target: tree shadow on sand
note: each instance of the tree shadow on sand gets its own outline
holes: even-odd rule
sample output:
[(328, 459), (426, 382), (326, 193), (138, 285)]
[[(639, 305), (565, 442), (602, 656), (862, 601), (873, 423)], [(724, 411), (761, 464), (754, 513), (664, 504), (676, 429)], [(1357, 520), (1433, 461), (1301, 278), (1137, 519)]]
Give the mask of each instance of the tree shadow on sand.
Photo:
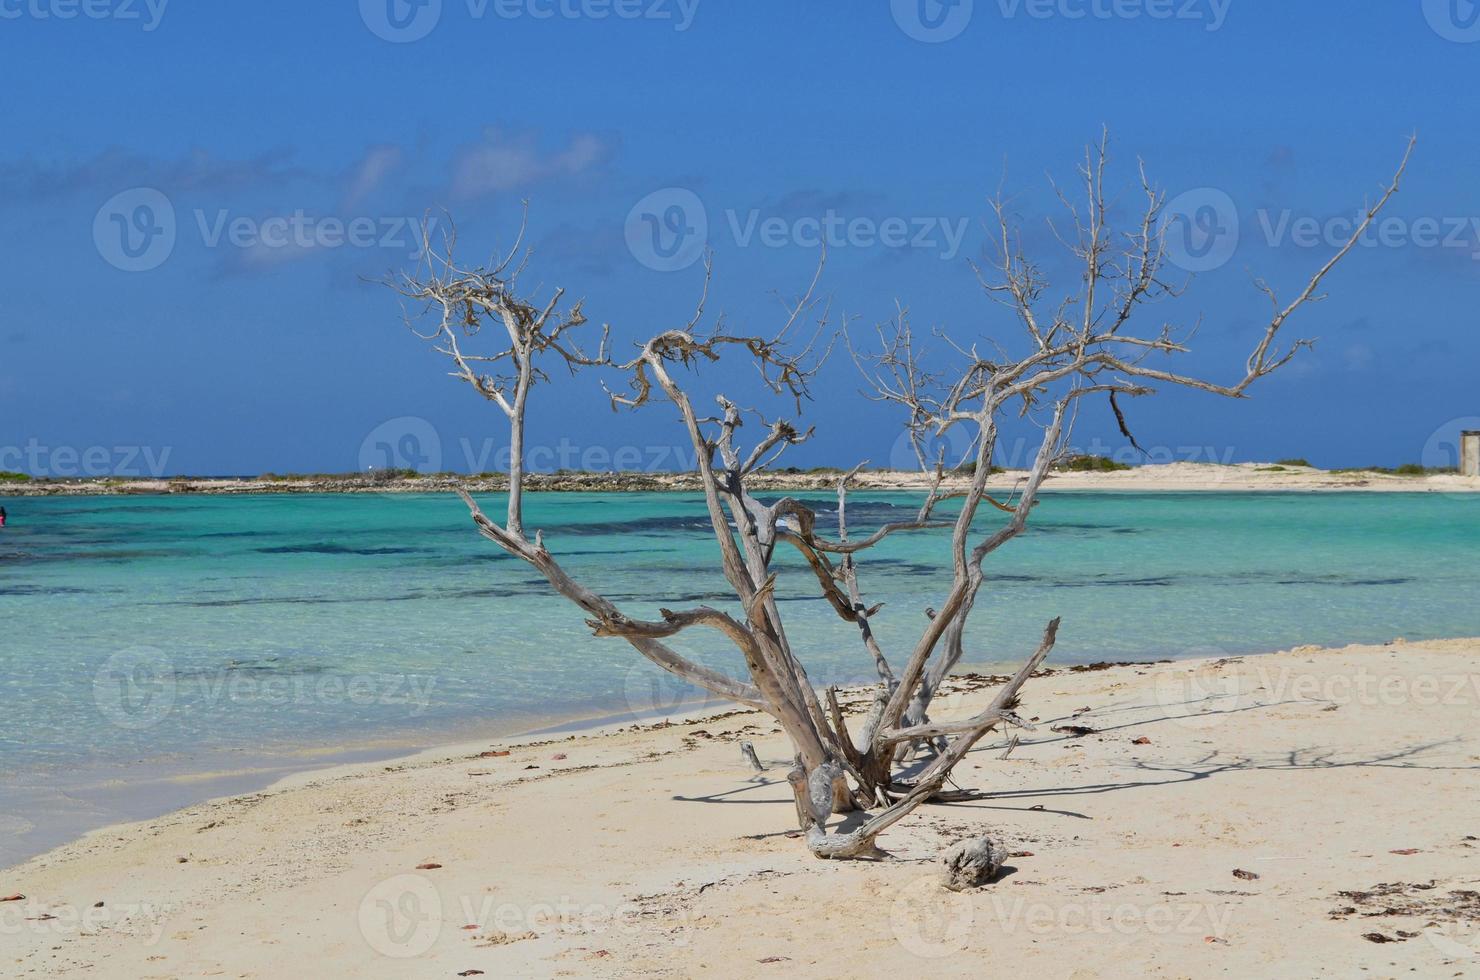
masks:
[[(1091, 816), (1073, 810), (1048, 808), (1042, 804), (1027, 806), (1004, 805), (1009, 802), (1096, 795), (1125, 791), (1146, 791), (1204, 780), (1229, 773), (1255, 771), (1299, 771), (1353, 768), (1389, 768), (1437, 771), (1480, 771), (1480, 765), (1454, 765), (1429, 763), (1424, 759), (1439, 749), (1464, 743), (1462, 736), (1379, 752), (1356, 755), (1335, 747), (1313, 746), (1261, 753), (1235, 753), (1217, 748), (1185, 763), (1158, 763), (1142, 760), (1113, 763), (1118, 769), (1131, 769), (1144, 774), (1143, 778), (1122, 781), (987, 791), (964, 799), (934, 801), (932, 805), (957, 808), (1037, 812), (1090, 820)], [(701, 796), (673, 795), (674, 801), (720, 804), (785, 804), (793, 801), (786, 779), (755, 775), (744, 786)], [(1174, 704), (1135, 704), (1094, 710), (1095, 721), (1107, 715), (1144, 710), (1163, 711), (1163, 715), (1095, 728), (1095, 736), (1130, 729), (1157, 727), (1171, 720), (1164, 711), (1221, 701), (1240, 695), (1212, 696)], [(1290, 699), (1242, 705), (1190, 714), (1189, 718), (1204, 719), (1290, 705), (1316, 705), (1319, 701)], [(1074, 742), (1086, 735), (1046, 734), (1021, 740), (1019, 749)], [(1002, 752), (1007, 742), (977, 746), (968, 757)], [(1039, 731), (1082, 717), (1070, 714), (1039, 722)], [(928, 756), (905, 768), (900, 775), (904, 781), (930, 763)], [(840, 832), (848, 832), (847, 820), (866, 821), (868, 814), (846, 814)], [(795, 834), (795, 830), (755, 835), (753, 840)], [(751, 794), (756, 790), (780, 789), (780, 793)]]
[(1233, 772), (1262, 771), (1298, 771), (1351, 768), (1389, 768), (1436, 771), (1479, 771), (1478, 765), (1434, 765), (1417, 761), (1420, 756), (1442, 747), (1462, 743), (1463, 739), (1455, 738), (1411, 746), (1382, 753), (1342, 758), (1338, 749), (1327, 747), (1299, 748), (1264, 754), (1230, 753), (1216, 749), (1191, 762), (1180, 764), (1160, 764), (1139, 760), (1132, 761), (1128, 767), (1148, 774), (1161, 774), (1166, 778), (1146, 778), (1121, 782), (997, 791), (983, 794), (979, 799), (945, 803), (941, 805), (1002, 809), (1020, 809), (1013, 807), (981, 807), (988, 801), (1096, 795), (1120, 791), (1146, 790), (1200, 781)]

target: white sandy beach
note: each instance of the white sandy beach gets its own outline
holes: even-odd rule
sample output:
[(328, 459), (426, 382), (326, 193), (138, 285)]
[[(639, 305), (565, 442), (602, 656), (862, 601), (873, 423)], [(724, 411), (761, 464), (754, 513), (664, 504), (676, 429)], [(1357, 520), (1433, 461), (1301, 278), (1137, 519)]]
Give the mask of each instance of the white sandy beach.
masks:
[[(1051, 491), (1246, 492), (1264, 491), (1480, 492), (1480, 478), (1442, 472), (1411, 476), (1367, 470), (1339, 471), (1264, 463), (1231, 464), (1182, 462), (1140, 466), (1111, 472), (1053, 472), (1044, 485)], [(354, 477), (283, 477), (268, 479), (201, 478), (39, 482), (13, 485), (5, 490), (12, 495), (195, 493), (209, 494), (405, 492), (446, 492), (459, 485), (476, 493), (501, 491), (506, 483), (500, 478), (428, 476), (373, 482)], [(697, 480), (691, 473), (623, 472), (532, 475), (531, 488), (543, 490), (698, 490)], [(759, 491), (798, 490), (834, 490), (841, 472), (828, 470), (793, 473), (763, 472), (752, 475), (751, 484)], [(932, 478), (915, 471), (863, 470), (849, 484), (859, 490), (926, 490)], [(1027, 471), (1010, 469), (993, 475), (989, 484), (995, 493), (1008, 493), (1027, 478)], [(970, 479), (954, 474), (942, 482), (948, 488), (965, 489)]]
[[(983, 744), (957, 772), (992, 798), (919, 810), (880, 839), (888, 861), (821, 862), (796, 841), (783, 740), (764, 716), (750, 712), (528, 741), (455, 746), (391, 764), (349, 766), (291, 778), (265, 792), (203, 804), (151, 821), (107, 828), (0, 875), (0, 912), (0, 974), (15, 976), (184, 977), (370, 976), (375, 977), (839, 974), (981, 976), (1480, 976), (1480, 671), (1480, 640), (1450, 640), (1055, 673), (1028, 684), (1023, 709), (1040, 722), (1005, 762), (1000, 743)], [(936, 854), (950, 842), (984, 833), (1000, 838), (1014, 855), (997, 883), (960, 895), (939, 887)], [(967, 715), (990, 697), (989, 686), (968, 680), (937, 705), (938, 716)], [(737, 740), (752, 737), (768, 772), (755, 777), (740, 760)], [(1080, 738), (1051, 730), (1070, 723), (1098, 730)]]

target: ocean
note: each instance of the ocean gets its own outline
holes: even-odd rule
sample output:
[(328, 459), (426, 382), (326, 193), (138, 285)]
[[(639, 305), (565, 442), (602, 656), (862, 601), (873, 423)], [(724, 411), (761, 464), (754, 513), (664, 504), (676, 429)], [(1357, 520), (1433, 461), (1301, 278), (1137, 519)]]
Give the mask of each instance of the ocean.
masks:
[[(450, 495), (376, 495), (51, 497), (6, 500), (11, 525), (0, 532), (0, 866), (103, 823), (262, 785), (274, 776), (332, 760), (386, 757), (420, 746), (534, 729), (580, 719), (658, 717), (700, 697), (650, 665), (619, 640), (592, 638), (579, 611), (551, 593), (541, 577), (476, 534), (460, 501)], [(1480, 495), (1400, 493), (1074, 493), (1046, 493), (1026, 534), (993, 555), (968, 635), (970, 664), (998, 666), (1029, 654), (1050, 617), (1064, 617), (1052, 664), (1212, 656), (1321, 644), (1480, 635)], [(699, 494), (549, 494), (527, 497), (526, 522), (575, 576), (637, 617), (702, 603), (732, 610)], [(874, 628), (897, 664), (949, 583), (946, 531), (897, 534), (861, 560), (865, 599), (884, 603)], [(854, 630), (818, 598), (800, 557), (783, 552), (778, 593), (792, 642), (817, 682), (869, 682), (873, 667)], [(849, 497), (853, 534), (915, 512), (918, 494), (875, 492)], [(738, 673), (741, 660), (711, 631), (693, 630), (673, 644), (705, 664)], [(803, 492), (826, 526), (834, 519), (832, 494)], [(1006, 516), (992, 510), (979, 521), (984, 533)]]

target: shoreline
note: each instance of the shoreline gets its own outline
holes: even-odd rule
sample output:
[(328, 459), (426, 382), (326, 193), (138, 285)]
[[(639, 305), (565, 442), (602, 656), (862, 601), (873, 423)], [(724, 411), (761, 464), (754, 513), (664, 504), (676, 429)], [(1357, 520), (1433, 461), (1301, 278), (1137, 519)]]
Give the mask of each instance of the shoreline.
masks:
[[(1054, 472), (1045, 481), (1045, 491), (1215, 492), (1480, 492), (1480, 478), (1449, 473), (1408, 476), (1372, 471), (1332, 471), (1264, 463), (1223, 464), (1171, 463), (1148, 465), (1110, 472)], [(502, 493), (507, 487), (506, 478), (435, 475), (382, 480), (348, 475), (306, 477), (113, 479), (12, 482), (0, 483), (0, 497), (176, 495), (229, 496), (319, 494), (393, 494), (449, 492), (460, 487), (472, 493)], [(531, 474), (528, 485), (529, 492), (698, 492), (698, 479), (687, 473), (596, 473)], [(834, 490), (842, 471), (827, 470), (794, 473), (764, 472), (750, 478), (757, 491)], [(930, 486), (930, 478), (918, 472), (875, 470), (859, 472), (851, 485), (855, 491), (924, 491)], [(1026, 471), (1007, 470), (993, 475), (988, 486), (1005, 493), (1027, 477)], [(950, 476), (941, 484), (948, 489), (963, 489), (969, 484), (965, 476)]]
[[(0, 801), (30, 801), (29, 809), (6, 810), (0, 833), (31, 834), (46, 813), (43, 805), (64, 802), (103, 816), (103, 820), (70, 813), (33, 845), (0, 852), (0, 873), (114, 827), (150, 821), (196, 806), (272, 790), (282, 783), (355, 767), (396, 764), (492, 741), (517, 743), (606, 734), (632, 726), (705, 717), (735, 711), (735, 705), (711, 697), (675, 703), (669, 709), (619, 709), (615, 702), (605, 710), (553, 716), (528, 723), (491, 720), (462, 720), (418, 739), (409, 735), (304, 743), (232, 762), (229, 752), (211, 757), (206, 767), (164, 768), (148, 780), (140, 780), (138, 771), (164, 759), (144, 759), (120, 767), (94, 763), (84, 767), (90, 778), (38, 790), (38, 771), (12, 772), (0, 781)], [(961, 667), (962, 677), (1009, 669), (1011, 665), (979, 664)], [(1083, 665), (1064, 665), (1056, 671), (1083, 669)], [(10, 781), (26, 779), (19, 787)]]
[[(493, 745), (501, 748), (538, 747), (574, 739), (605, 738), (630, 730), (659, 731), (742, 715), (761, 717), (755, 709), (713, 699), (679, 703), (672, 711), (616, 712), (577, 717), (510, 732), (498, 732), (496, 724), (483, 734), (469, 733), (443, 741), (425, 744), (304, 746), (297, 756), (325, 755), (325, 761), (292, 763), (288, 754), (277, 757), (282, 765), (205, 772), (175, 771), (155, 779), (154, 784), (188, 785), (224, 780), (248, 780), (252, 785), (228, 792), (211, 794), (176, 806), (95, 826), (0, 868), (0, 880), (17, 869), (100, 836), (107, 836), (122, 828), (142, 826), (198, 808), (291, 789), (313, 782), (357, 775), (380, 768), (388, 769), (460, 759)], [(1033, 675), (1036, 679), (1178, 663), (1199, 664), (1203, 657), (1179, 661), (1169, 659), (1071, 664), (1045, 667)], [(1000, 681), (1014, 665), (972, 665), (952, 675), (942, 696), (976, 688), (986, 681)], [(843, 707), (865, 703), (870, 687), (838, 687)], [(1232, 656), (1264, 657), (1277, 655), (1280, 650)]]
[[(29, 808), (6, 809), (0, 834), (11, 828), (15, 836), (33, 833), (49, 805), (65, 802), (106, 818), (89, 820), (87, 814), (71, 813), (30, 846), (0, 850), (0, 872), (112, 827), (156, 819), (187, 808), (259, 792), (269, 792), (282, 782), (353, 766), (391, 764), (456, 747), (495, 740), (524, 740), (595, 732), (599, 730), (649, 722), (662, 717), (686, 717), (691, 711), (718, 710), (697, 701), (675, 705), (674, 712), (620, 711), (548, 717), (529, 727), (522, 723), (464, 720), (418, 739), (407, 734), (350, 741), (312, 742), (280, 747), (275, 752), (233, 760), (227, 751), (199, 761), (210, 764), (180, 767), (178, 759), (144, 759), (116, 767), (94, 762), (83, 769), (89, 778), (45, 787), (39, 771), (11, 772), (0, 783), (0, 800), (30, 802)], [(170, 762), (149, 779), (141, 779), (138, 771), (161, 762)]]
[[(796, 822), (785, 784), (786, 748), (762, 714), (728, 705), (687, 718), (444, 745), (390, 761), (354, 763), (287, 776), (260, 792), (211, 800), (155, 819), (109, 826), (0, 873), (0, 894), (26, 896), (0, 909), (0, 955), (27, 975), (64, 975), (90, 966), (109, 975), (276, 975), (312, 963), (366, 976), (445, 976), (476, 968), (493, 975), (756, 973), (762, 962), (965, 973), (991, 954), (1000, 968), (1064, 976), (1099, 953), (1129, 971), (1162, 977), (1244, 971), (1450, 973), (1480, 964), (1480, 911), (1464, 904), (1480, 875), (1470, 799), (1476, 796), (1477, 638), (1321, 649), (1313, 647), (1200, 661), (1057, 670), (1028, 684), (1024, 702), (1041, 723), (1005, 762), (994, 739), (975, 750), (962, 774), (995, 794), (978, 803), (924, 807), (885, 835), (886, 862), (817, 862), (788, 833)], [(946, 843), (986, 831), (1007, 843), (1015, 866), (998, 884), (959, 897), (937, 891), (935, 856)], [(426, 944), (386, 930), (376, 898), (404, 892), (435, 907)], [(940, 705), (946, 715), (968, 714), (992, 695), (989, 678), (962, 676)], [(1019, 906), (1121, 915), (1107, 931), (1083, 927), (1084, 918), (1022, 918)], [(752, 739), (768, 771), (755, 776), (739, 760), (738, 740)], [(1425, 882), (1414, 891), (1366, 899), (1382, 883)], [(801, 907), (823, 910), (819, 928), (791, 929)], [(1069, 718), (1096, 731), (1081, 738), (1051, 732)], [(1459, 802), (1438, 811), (1424, 801), (1459, 795)]]
[[(664, 710), (621, 708), (615, 702), (607, 708), (512, 723), (493, 719), (462, 719), (419, 737), (404, 731), (391, 735), (299, 743), (231, 764), (230, 752), (209, 759), (216, 765), (166, 769), (145, 782), (146, 792), (136, 786), (136, 768), (164, 760), (143, 759), (122, 767), (122, 775), (37, 789), (37, 769), (19, 774), (32, 781), (19, 787), (0, 781), (0, 799), (32, 799), (32, 809), (4, 814), (9, 822), (0, 822), (0, 834), (12, 829), (16, 836), (31, 833), (45, 813), (34, 801), (82, 804), (105, 819), (90, 819), (70, 814), (61, 824), (71, 826), (10, 854), (0, 849), (0, 873), (110, 829), (158, 819), (183, 810), (248, 794), (272, 792), (282, 784), (355, 767), (402, 763), (456, 751), (475, 744), (494, 742), (518, 744), (535, 740), (598, 736), (663, 721), (678, 723), (736, 711), (736, 706), (713, 697), (679, 702)], [(1201, 662), (1201, 657), (1184, 658), (1165, 651), (1133, 655), (1147, 658), (1134, 660), (1067, 662), (1046, 666), (1040, 676), (1070, 675), (1111, 669)], [(960, 664), (952, 677), (970, 683), (982, 677), (1008, 674), (1017, 666), (1009, 662)], [(1448, 642), (1447, 636), (1415, 640), (1351, 640), (1347, 646), (1405, 643)], [(1277, 656), (1282, 649), (1223, 650), (1229, 658)], [(85, 771), (100, 777), (119, 768), (93, 762)], [(844, 686), (838, 689), (844, 697), (855, 696), (864, 689)]]

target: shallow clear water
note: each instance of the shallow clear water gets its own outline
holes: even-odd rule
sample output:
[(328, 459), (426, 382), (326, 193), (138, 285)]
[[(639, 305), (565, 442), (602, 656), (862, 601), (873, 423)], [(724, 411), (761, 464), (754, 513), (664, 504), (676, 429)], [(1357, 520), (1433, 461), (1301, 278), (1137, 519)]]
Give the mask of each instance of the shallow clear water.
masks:
[[(450, 496), (318, 496), (42, 498), (7, 501), (12, 525), (0, 533), (0, 758), (0, 804), (91, 774), (119, 782), (165, 772), (202, 772), (280, 765), (307, 746), (431, 744), (464, 733), (516, 730), (583, 715), (660, 712), (692, 696), (616, 640), (593, 640), (575, 608), (550, 595), (542, 579), (474, 534), (461, 503)], [(1030, 532), (989, 559), (990, 582), (976, 608), (967, 655), (975, 663), (1007, 662), (1030, 651), (1048, 618), (1063, 615), (1056, 662), (1143, 659), (1268, 650), (1293, 645), (1480, 634), (1480, 494), (1139, 494), (1059, 493), (1043, 499)], [(728, 604), (700, 496), (673, 494), (543, 494), (529, 499), (526, 520), (574, 575), (636, 615), (655, 616), (659, 605)], [(904, 650), (947, 585), (943, 531), (893, 536), (861, 565), (866, 599), (886, 603), (875, 626), (887, 651)], [(792, 640), (818, 681), (868, 680), (872, 668), (853, 631), (808, 590), (809, 572), (788, 554), (779, 592)], [(915, 494), (860, 494), (849, 505), (855, 532), (914, 511)], [(739, 672), (739, 658), (702, 630), (678, 644), (704, 663)], [(831, 494), (800, 494), (811, 501), (830, 519)]]

